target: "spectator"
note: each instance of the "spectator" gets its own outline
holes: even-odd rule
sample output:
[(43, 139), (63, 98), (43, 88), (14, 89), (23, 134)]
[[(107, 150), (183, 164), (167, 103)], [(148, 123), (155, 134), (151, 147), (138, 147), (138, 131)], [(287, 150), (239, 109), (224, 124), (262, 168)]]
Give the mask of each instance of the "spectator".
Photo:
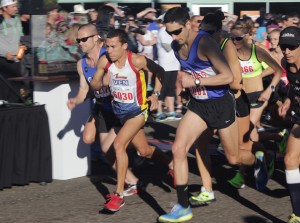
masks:
[(73, 17), (72, 22), (71, 20), (70, 25), (75, 24), (73, 23), (77, 23), (81, 25), (89, 23), (88, 22), (88, 13), (89, 11), (84, 9), (84, 6), (80, 4), (76, 5), (74, 5), (74, 11), (70, 13)]
[(267, 33), (266, 26), (269, 21), (272, 17), (272, 14), (268, 13), (266, 13), (264, 8), (261, 8), (260, 11), (260, 17), (257, 18), (255, 22), (257, 22), (259, 24), (259, 28), (257, 29), (256, 36), (257, 41), (261, 42), (267, 38)]
[(298, 27), (299, 25), (299, 15), (296, 13), (290, 13), (290, 14), (283, 16), (283, 28), (289, 27), (290, 26), (294, 26)]
[(124, 13), (117, 7), (114, 4), (110, 3), (106, 3), (99, 7), (98, 12), (98, 14), (96, 24), (98, 32), (104, 33), (103, 34), (103, 38), (106, 39), (106, 36), (108, 32), (112, 29), (114, 29), (115, 23), (115, 14), (116, 14), (120, 17), (124, 17)]
[(137, 33), (141, 33), (140, 34), (144, 33), (144, 30), (139, 28), (137, 24), (136, 23), (135, 18), (133, 15), (129, 15), (128, 14), (127, 19), (125, 30), (127, 32), (128, 36), (128, 50), (129, 50), (135, 53), (138, 53), (138, 46), (137, 37)]
[(98, 14), (98, 11), (96, 9), (92, 8), (93, 9), (89, 9), (88, 16), (89, 14), (89, 23), (96, 25), (97, 18)]
[[(150, 25), (148, 23), (141, 25), (145, 27), (146, 33), (144, 34), (137, 34), (137, 38), (139, 46), (139, 51), (141, 55), (143, 55), (152, 60), (154, 60), (153, 44), (154, 45), (155, 45), (157, 41), (157, 39), (155, 35), (148, 29)], [(147, 72), (148, 76), (147, 77), (147, 91), (151, 91), (153, 90), (152, 83), (152, 72)]]
[(146, 8), (146, 9), (138, 13), (136, 16), (138, 19), (142, 19), (142, 18), (149, 22), (149, 27), (147, 28), (151, 31), (158, 31), (159, 29), (158, 25), (154, 22), (156, 19), (156, 13), (157, 11), (153, 8)]
[[(158, 98), (158, 106), (156, 118), (156, 121), (177, 120), (181, 119), (181, 114), (176, 113), (174, 109), (175, 99), (175, 94), (177, 75), (179, 69), (180, 71), (180, 65), (178, 61), (175, 56), (174, 52), (171, 46), (173, 40), (171, 36), (166, 32), (166, 27), (161, 23), (160, 23), (162, 27), (160, 29), (157, 36), (158, 60), (158, 64), (165, 69), (164, 77), (164, 81), (162, 85), (161, 93)], [(163, 100), (168, 112), (166, 115), (163, 111)], [(163, 15), (158, 18), (162, 18), (163, 21)], [(198, 26), (200, 24), (197, 22)]]
[(41, 63), (59, 63), (64, 61), (65, 62), (76, 62), (79, 58), (78, 50), (78, 46), (76, 45), (68, 45), (65, 40), (64, 35), (62, 35), (54, 30), (52, 25), (48, 23), (46, 24), (45, 33), (46, 37), (44, 41), (42, 41), (41, 45), (38, 47), (37, 52), (38, 61)]
[(29, 36), (30, 34), (30, 21), (31, 15), (27, 14), (22, 14), (20, 17), (21, 22), (23, 30), (23, 33), (25, 36)]
[[(26, 50), (26, 46), (20, 44), (20, 39), (22, 35), (23, 37), (23, 32), (21, 22), (19, 17), (17, 14), (18, 9), (16, 0), (2, 0), (1, 3), (3, 13), (0, 17), (0, 65), (1, 69), (0, 74), (5, 78), (19, 77), (22, 76), (21, 71), (21, 64), (20, 62), (21, 58), (17, 58), (16, 56), (20, 47), (24, 51)], [(17, 93), (19, 94), (21, 89), (24, 84), (19, 82), (12, 82), (12, 84)]]
[(59, 22), (63, 21), (67, 24), (71, 23), (70, 22), (70, 17), (69, 12), (68, 12), (65, 10), (59, 10), (58, 14), (59, 12), (58, 20)]
[(52, 27), (55, 31), (56, 27), (56, 26), (59, 21), (59, 14), (58, 12), (59, 6), (55, 4), (53, 5), (49, 5), (46, 7), (47, 15), (47, 23), (51, 24)]

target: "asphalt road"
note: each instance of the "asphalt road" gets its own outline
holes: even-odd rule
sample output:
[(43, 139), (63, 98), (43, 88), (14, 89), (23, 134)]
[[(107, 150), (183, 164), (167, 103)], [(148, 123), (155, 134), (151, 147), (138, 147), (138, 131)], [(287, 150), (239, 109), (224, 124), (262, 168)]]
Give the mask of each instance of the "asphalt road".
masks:
[[(138, 166), (135, 159), (130, 162), (134, 172), (147, 186), (145, 192), (139, 195), (134, 195), (126, 198), (126, 203), (121, 210), (113, 214), (102, 210), (105, 199), (105, 195), (115, 190), (116, 181), (114, 172), (101, 159), (91, 162), (92, 175), (64, 181), (56, 180), (46, 185), (35, 183), (25, 186), (16, 186), (0, 191), (0, 223), (60, 222), (85, 223), (99, 222), (104, 223), (155, 223), (158, 216), (169, 211), (176, 202), (176, 192), (170, 185), (170, 181), (166, 176), (167, 168), (163, 165), (147, 161)], [(277, 161), (274, 175), (269, 182), (265, 191), (259, 192), (255, 189), (252, 171), (248, 172), (245, 189), (235, 190), (226, 181), (235, 174), (235, 167), (228, 165), (224, 157), (220, 155), (212, 155), (214, 190), (217, 201), (207, 206), (192, 208), (194, 216), (190, 222), (208, 223), (212, 222), (225, 223), (265, 223), (269, 222), (282, 223), (287, 221), (291, 211), (290, 198), (286, 189), (284, 169), (282, 161)], [(153, 123), (144, 129), (149, 137), (162, 141), (166, 144), (173, 141), (178, 122), (171, 122), (167, 123)], [(189, 158), (189, 187), (190, 193), (197, 193), (201, 187), (201, 180), (196, 165), (195, 157), (190, 153)]]

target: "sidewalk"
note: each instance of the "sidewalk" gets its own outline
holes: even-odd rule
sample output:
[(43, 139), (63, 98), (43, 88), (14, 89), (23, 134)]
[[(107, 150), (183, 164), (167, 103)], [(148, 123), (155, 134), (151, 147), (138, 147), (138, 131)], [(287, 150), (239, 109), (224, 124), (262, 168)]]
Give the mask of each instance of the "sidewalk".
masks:
[[(116, 182), (114, 174), (106, 164), (100, 161), (93, 161), (92, 166), (93, 175), (64, 181), (55, 180), (51, 183), (44, 185), (33, 183), (27, 186), (17, 186), (0, 191), (0, 222), (6, 223), (53, 222), (92, 223), (96, 222), (107, 223), (149, 223), (156, 222), (156, 218), (160, 215), (171, 210), (172, 206), (176, 203), (176, 191), (168, 185), (166, 178), (167, 167), (147, 162), (139, 166), (134, 166), (133, 170), (139, 178), (147, 184), (146, 192), (126, 198), (126, 204), (120, 211), (114, 214), (110, 214), (102, 210), (106, 194), (114, 191)], [(194, 218), (189, 222), (199, 223), (208, 223), (212, 222), (225, 223), (267, 223), (271, 222), (280, 223), (286, 222), (291, 212), (291, 206), (288, 192), (285, 188), (285, 175), (282, 161), (276, 163), (274, 176), (269, 182), (267, 188), (263, 193), (256, 191), (251, 171), (246, 180), (246, 188), (237, 191), (227, 184), (227, 180), (235, 174), (233, 166), (228, 165), (224, 157), (220, 155), (212, 155), (214, 190), (217, 201), (207, 206), (193, 208)], [(174, 138), (178, 122), (169, 122), (165, 123), (151, 123), (145, 130), (148, 136), (157, 140), (168, 149)], [(197, 193), (201, 187), (201, 183), (194, 155), (189, 155), (189, 188), (191, 193)]]

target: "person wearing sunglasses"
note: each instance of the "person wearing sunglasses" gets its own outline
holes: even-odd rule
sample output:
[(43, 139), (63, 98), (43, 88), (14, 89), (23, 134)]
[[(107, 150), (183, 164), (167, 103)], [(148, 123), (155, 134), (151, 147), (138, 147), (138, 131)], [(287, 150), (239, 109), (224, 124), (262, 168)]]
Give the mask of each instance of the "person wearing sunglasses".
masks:
[(191, 30), (191, 21), (188, 13), (184, 8), (178, 7), (174, 7), (166, 12), (164, 19), (167, 33), (173, 37), (172, 47), (181, 65), (182, 69), (178, 76), (181, 86), (189, 91), (190, 96), (190, 100), (188, 104), (188, 110), (180, 121), (172, 148), (177, 196), (178, 201), (170, 213), (159, 216), (158, 222), (178, 222), (189, 221), (193, 216), (189, 203), (188, 192), (188, 162), (187, 155), (189, 150), (198, 138), (206, 137), (206, 132), (210, 129), (217, 129), (224, 147), (227, 150), (233, 151), (227, 157), (229, 163), (235, 165), (239, 162), (238, 153), (238, 129), (237, 122), (235, 118), (234, 100), (233, 96), (229, 93), (229, 85), (234, 79), (233, 74), (219, 46), (209, 33), (201, 30), (199, 32)]
[[(87, 144), (91, 144), (95, 142), (97, 137), (99, 137), (100, 146), (102, 151), (115, 170), (115, 158), (110, 148), (116, 136), (115, 128), (121, 126), (113, 113), (111, 102), (111, 95), (109, 90), (106, 86), (101, 89), (93, 92), (93, 96), (95, 99), (95, 103), (91, 115), (85, 125), (83, 133), (83, 141)], [(84, 54), (82, 58), (77, 63), (77, 70), (80, 78), (78, 94), (73, 98), (71, 98), (67, 101), (67, 105), (70, 111), (71, 111), (78, 105), (84, 102), (90, 96), (90, 83), (93, 78), (97, 63), (100, 57), (106, 53), (106, 49), (104, 47), (104, 42), (98, 34), (96, 26), (92, 24), (81, 25), (78, 31), (78, 36), (76, 40)], [(127, 186), (124, 191), (124, 196), (129, 196), (137, 193), (142, 186), (142, 182), (129, 170), (127, 172), (125, 181)]]
[(300, 222), (300, 174), (299, 170), (300, 158), (300, 146), (299, 148), (300, 140), (300, 28), (296, 27), (286, 27), (280, 34), (279, 45), (284, 55), (282, 62), (283, 67), (286, 68), (287, 73), (287, 77), (290, 83), (290, 86), (286, 100), (278, 110), (279, 114), (284, 117), (289, 116), (293, 125), (288, 138), (286, 153), (284, 158), (287, 186), (290, 194), (292, 207), (293, 212), (288, 222), (293, 223)]
[[(201, 30), (211, 33), (213, 38), (218, 42), (223, 53), (229, 64), (234, 76), (234, 80), (230, 85), (230, 90), (236, 100), (236, 116), (238, 124), (239, 147), (235, 148), (229, 147), (224, 150), (226, 156), (231, 153), (238, 153), (241, 161), (243, 160), (242, 164), (246, 166), (252, 166), (256, 163), (256, 159), (251, 150), (262, 151), (260, 150), (266, 151), (262, 144), (253, 142), (247, 136), (249, 131), (250, 121), (249, 115), (250, 113), (250, 106), (245, 93), (242, 89), (242, 85), (241, 82), (242, 78), (240, 66), (236, 50), (231, 40), (222, 36), (222, 21), (225, 15), (220, 10), (215, 13), (210, 13), (205, 16), (201, 25)], [(199, 194), (195, 196), (191, 196), (189, 200), (192, 206), (201, 206), (206, 205), (216, 200), (212, 188), (212, 178), (209, 170), (211, 169), (208, 146), (212, 136), (215, 132), (214, 129), (207, 129), (205, 137), (201, 137), (197, 142), (196, 157), (198, 167), (203, 185)], [(241, 173), (238, 173), (234, 178), (228, 181), (232, 185), (236, 188), (243, 188), (245, 182)], [(238, 149), (238, 151), (231, 151), (234, 149)]]
[[(248, 24), (243, 21), (237, 21), (233, 27), (231, 32), (232, 34), (231, 38), (237, 50), (242, 71), (243, 83), (243, 88), (246, 93), (251, 105), (250, 116), (251, 123), (256, 127), (261, 118), (262, 113), (266, 107), (271, 95), (275, 90), (275, 88), (279, 81), (282, 75), (282, 70), (280, 66), (272, 56), (264, 49), (252, 43), (249, 43), (249, 33), (251, 32), (251, 28)], [(264, 90), (262, 78), (275, 72), (269, 86)], [(259, 137), (255, 127), (251, 132), (251, 141), (258, 141)], [(266, 69), (263, 64), (264, 63), (269, 66)]]

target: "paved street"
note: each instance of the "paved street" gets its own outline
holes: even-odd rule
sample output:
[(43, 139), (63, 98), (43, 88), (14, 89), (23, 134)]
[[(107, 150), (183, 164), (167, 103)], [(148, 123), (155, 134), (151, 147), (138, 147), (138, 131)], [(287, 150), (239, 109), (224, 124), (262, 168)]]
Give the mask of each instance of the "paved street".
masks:
[[(171, 186), (166, 176), (167, 168), (161, 165), (149, 162), (145, 162), (138, 166), (134, 159), (131, 163), (133, 170), (140, 179), (147, 184), (146, 192), (126, 198), (126, 204), (119, 212), (112, 214), (102, 210), (106, 194), (115, 190), (116, 179), (114, 174), (106, 164), (100, 160), (92, 162), (92, 175), (64, 181), (56, 180), (46, 185), (32, 183), (27, 186), (17, 186), (0, 191), (0, 223), (39, 222), (62, 222), (83, 223), (87, 222), (116, 223), (149, 223), (156, 222), (157, 216), (170, 211), (176, 200), (176, 192)], [(235, 174), (235, 168), (227, 164), (223, 156), (215, 153), (212, 156), (215, 197), (217, 201), (207, 206), (193, 208), (194, 217), (191, 222), (208, 223), (212, 222), (225, 223), (267, 223), (271, 222), (280, 223), (287, 222), (291, 209), (290, 200), (285, 185), (285, 178), (283, 164), (280, 160), (276, 164), (276, 168), (273, 178), (269, 181), (267, 189), (263, 192), (258, 192), (255, 188), (252, 174), (249, 170), (245, 189), (236, 190), (227, 184), (227, 180)], [(169, 147), (174, 138), (177, 125), (177, 121), (167, 123), (152, 123), (144, 129), (150, 138), (159, 142), (162, 146)], [(188, 159), (190, 168), (189, 177), (190, 192), (195, 193), (201, 189), (201, 181), (196, 166), (195, 157), (191, 154)], [(217, 145), (212, 143), (212, 149)]]

